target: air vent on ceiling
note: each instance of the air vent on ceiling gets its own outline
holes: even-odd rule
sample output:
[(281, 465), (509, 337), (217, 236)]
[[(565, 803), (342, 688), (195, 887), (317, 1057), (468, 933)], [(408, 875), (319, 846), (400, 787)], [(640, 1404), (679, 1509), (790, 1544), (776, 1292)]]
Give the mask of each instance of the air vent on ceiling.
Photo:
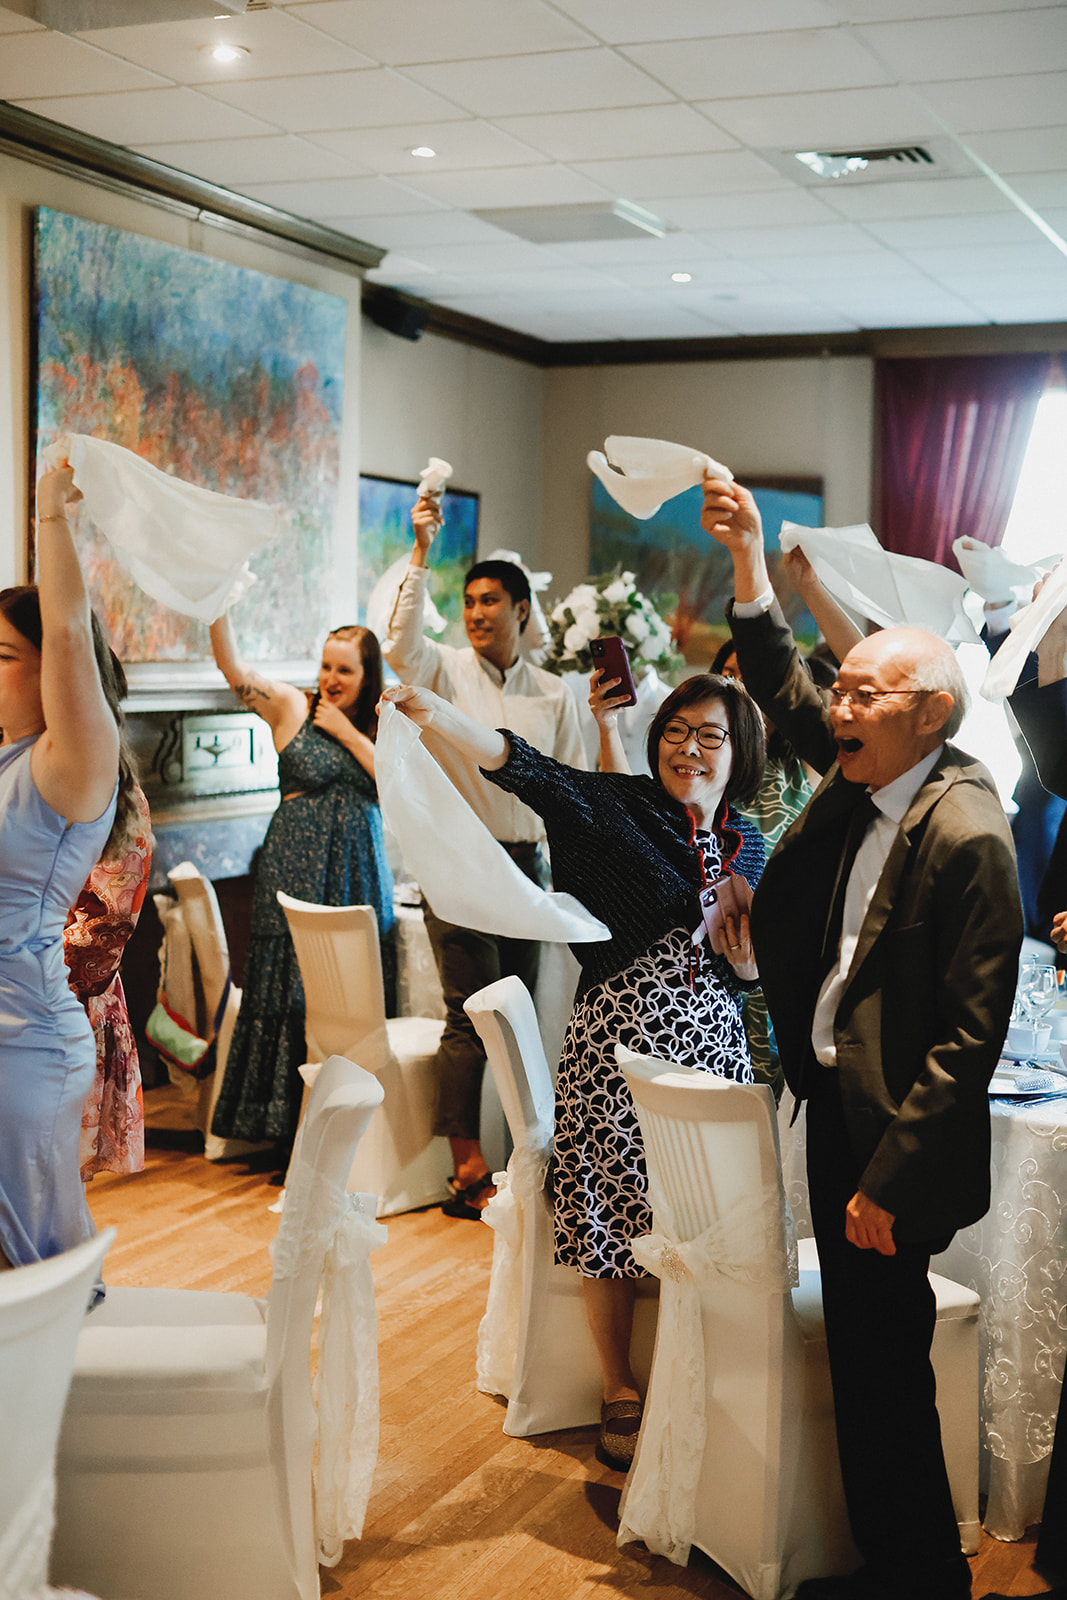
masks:
[(888, 144), (868, 147), (840, 145), (800, 151), (761, 149), (758, 154), (792, 182), (804, 185), (856, 185), (873, 183), (927, 181), (972, 174), (974, 169), (952, 139), (936, 137), (910, 143)]
[(620, 200), (535, 207), (512, 207), (478, 210), (474, 214), (496, 227), (538, 244), (572, 243), (654, 237), (661, 238), (671, 229), (667, 223), (633, 202)]
[(797, 152), (795, 158), (820, 177), (834, 179), (846, 178), (865, 170), (874, 163), (893, 162), (932, 167), (936, 164), (934, 158), (926, 148), (917, 145), (858, 151), (811, 151)]
[(217, 0), (154, 0), (147, 18), (144, 0), (3, 0), (4, 7), (34, 20), (46, 27), (65, 34), (150, 22), (154, 23), (212, 17), (223, 11), (236, 16), (261, 7), (256, 0)]

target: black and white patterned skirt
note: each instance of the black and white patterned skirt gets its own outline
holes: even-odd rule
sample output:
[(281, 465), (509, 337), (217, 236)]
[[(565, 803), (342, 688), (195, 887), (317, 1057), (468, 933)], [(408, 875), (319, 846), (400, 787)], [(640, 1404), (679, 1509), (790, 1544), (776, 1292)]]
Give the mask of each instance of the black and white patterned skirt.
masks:
[(632, 1099), (614, 1057), (616, 1044), (745, 1083), (754, 1081), (737, 997), (717, 976), (705, 944), (694, 952), (688, 929), (676, 928), (662, 938), (627, 968), (586, 993), (576, 1004), (564, 1042), (557, 1081), (554, 1174), (556, 1259), (588, 1276), (613, 1278), (646, 1276), (633, 1260), (629, 1241), (652, 1228), (643, 1146)]

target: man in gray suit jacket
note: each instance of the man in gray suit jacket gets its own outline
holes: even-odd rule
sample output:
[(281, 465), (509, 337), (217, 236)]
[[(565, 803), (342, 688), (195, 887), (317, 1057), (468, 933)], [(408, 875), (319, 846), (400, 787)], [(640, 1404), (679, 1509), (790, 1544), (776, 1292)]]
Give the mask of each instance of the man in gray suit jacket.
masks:
[(983, 766), (946, 742), (962, 719), (967, 694), (950, 648), (933, 636), (912, 628), (886, 630), (856, 645), (843, 660), (827, 706), (803, 669), (767, 577), (758, 512), (747, 490), (708, 480), (703, 524), (732, 554), (736, 580), (731, 622), (742, 679), (766, 714), (825, 780), (770, 859), (753, 905), (751, 934), (788, 1084), (806, 1102), (809, 1190), (819, 1252), (842, 1476), (853, 1534), (865, 1564), (851, 1576), (806, 1580), (797, 1600), (946, 1600), (971, 1594), (943, 1459), (929, 1354), (936, 1312), (927, 1277), (930, 1257), (989, 1207), (990, 1141), (987, 1089), (1004, 1038), (1015, 988), (1022, 921), (1012, 840), (992, 781)]

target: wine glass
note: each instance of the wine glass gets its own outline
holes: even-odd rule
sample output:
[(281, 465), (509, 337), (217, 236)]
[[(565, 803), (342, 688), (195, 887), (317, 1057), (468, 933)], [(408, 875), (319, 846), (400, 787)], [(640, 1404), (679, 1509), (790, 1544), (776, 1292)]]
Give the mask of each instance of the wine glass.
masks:
[(1020, 975), (1019, 991), (1023, 1007), (1034, 1030), (1059, 999), (1056, 967), (1031, 961), (1024, 966)]

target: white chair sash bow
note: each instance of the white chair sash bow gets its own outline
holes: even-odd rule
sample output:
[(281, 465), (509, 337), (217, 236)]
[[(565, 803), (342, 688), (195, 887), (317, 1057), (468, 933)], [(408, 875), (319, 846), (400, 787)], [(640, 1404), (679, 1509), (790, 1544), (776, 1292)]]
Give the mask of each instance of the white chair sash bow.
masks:
[(483, 1219), (494, 1231), (494, 1249), (486, 1311), (479, 1326), (476, 1363), (477, 1385), (480, 1392), (511, 1396), (520, 1333), (522, 1301), (522, 1251), (526, 1208), (538, 1201), (544, 1188), (551, 1146), (538, 1149), (517, 1148), (510, 1158), (507, 1171), (493, 1174), (497, 1192), (483, 1210)]
[(661, 1280), (657, 1355), (646, 1403), (639, 1447), (620, 1502), (619, 1547), (638, 1539), (679, 1566), (687, 1563), (695, 1527), (696, 1495), (705, 1443), (705, 1402), (707, 1382), (700, 1296), (720, 1278), (767, 1295), (788, 1293), (798, 1282), (796, 1237), (777, 1185), (740, 1201), (694, 1240), (679, 1241), (669, 1206), (653, 1194), (653, 1211), (660, 1228), (631, 1242), (634, 1259)]
[[(336, 1190), (305, 1165), (290, 1186), (290, 1197), (270, 1253), (275, 1280), (295, 1277), (313, 1250), (322, 1262), (322, 1307), (318, 1335), (319, 1361), (315, 1390), (318, 1418), (317, 1458), (314, 1472), (316, 1539), (320, 1564), (333, 1567), (340, 1560), (345, 1539), (361, 1536), (378, 1449), (379, 1431), (379, 1387), (376, 1314), (369, 1256), (387, 1240), (389, 1230), (375, 1220), (377, 1196), (365, 1194), (345, 1194), (339, 1208)], [(306, 1203), (298, 1203), (293, 1188), (307, 1182)], [(286, 1228), (286, 1221), (302, 1214), (305, 1222)]]

